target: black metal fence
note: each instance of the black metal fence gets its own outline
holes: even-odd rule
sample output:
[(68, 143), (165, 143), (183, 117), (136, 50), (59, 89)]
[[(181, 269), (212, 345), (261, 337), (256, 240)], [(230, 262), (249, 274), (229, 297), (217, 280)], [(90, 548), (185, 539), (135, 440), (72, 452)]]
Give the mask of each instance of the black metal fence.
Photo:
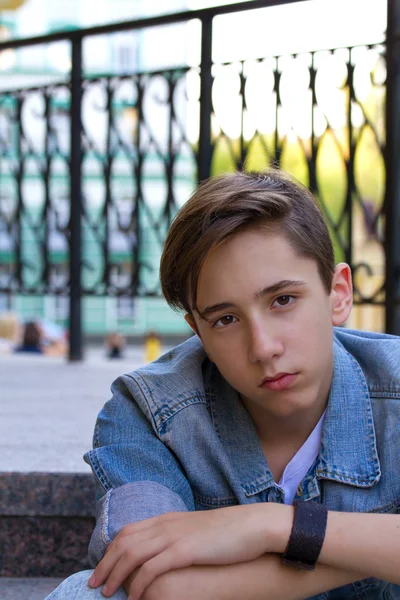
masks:
[[(70, 78), (33, 87), (12, 87), (0, 91), (0, 278), (0, 294), (49, 294), (69, 297), (70, 359), (81, 359), (82, 347), (81, 296), (158, 296), (158, 262), (169, 223), (196, 182), (218, 172), (240, 168), (258, 169), (274, 163), (293, 173), (316, 193), (330, 225), (337, 258), (353, 265), (356, 304), (384, 308), (387, 332), (400, 333), (400, 250), (398, 233), (400, 206), (399, 179), (395, 169), (399, 138), (399, 59), (398, 0), (389, 3), (389, 28), (385, 44), (322, 50), (224, 63), (213, 61), (213, 21), (219, 15), (290, 3), (273, 0), (244, 3), (0, 44), (0, 50), (69, 41), (71, 48)], [(198, 65), (183, 64), (172, 68), (87, 75), (83, 69), (82, 44), (93, 36), (193, 21), (201, 22), (201, 57)]]

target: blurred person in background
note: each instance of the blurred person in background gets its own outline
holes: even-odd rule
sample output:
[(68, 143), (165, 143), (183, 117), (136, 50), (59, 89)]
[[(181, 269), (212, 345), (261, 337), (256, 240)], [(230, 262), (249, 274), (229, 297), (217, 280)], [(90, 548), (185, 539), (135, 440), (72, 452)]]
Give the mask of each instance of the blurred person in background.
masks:
[(16, 353), (32, 353), (41, 354), (49, 356), (65, 356), (67, 349), (67, 345), (64, 337), (55, 337), (48, 335), (45, 328), (39, 323), (34, 321), (30, 321), (24, 324), (21, 345), (16, 348)]
[(113, 332), (108, 335), (105, 340), (105, 344), (107, 352), (107, 356), (109, 359), (122, 358), (125, 346), (126, 346), (126, 342), (125, 338), (121, 334), (117, 332)]
[(160, 337), (154, 330), (150, 330), (145, 337), (145, 359), (146, 363), (154, 362), (160, 356), (161, 352), (161, 342)]
[(0, 315), (0, 354), (10, 353), (14, 351), (19, 342), (21, 333), (21, 325), (17, 316), (11, 312), (7, 312)]

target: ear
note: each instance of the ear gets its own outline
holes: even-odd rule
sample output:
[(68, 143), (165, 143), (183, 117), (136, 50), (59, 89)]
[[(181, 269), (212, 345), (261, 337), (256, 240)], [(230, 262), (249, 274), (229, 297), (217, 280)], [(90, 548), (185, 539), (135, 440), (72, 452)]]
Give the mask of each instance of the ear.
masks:
[(348, 318), (352, 309), (353, 297), (351, 270), (349, 266), (345, 263), (339, 263), (335, 269), (332, 285), (332, 290), (330, 295), (331, 301), (332, 324), (335, 326), (343, 325)]
[(185, 314), (184, 318), (194, 333), (196, 335), (201, 338), (201, 337), (198, 331), (193, 315), (189, 314)]

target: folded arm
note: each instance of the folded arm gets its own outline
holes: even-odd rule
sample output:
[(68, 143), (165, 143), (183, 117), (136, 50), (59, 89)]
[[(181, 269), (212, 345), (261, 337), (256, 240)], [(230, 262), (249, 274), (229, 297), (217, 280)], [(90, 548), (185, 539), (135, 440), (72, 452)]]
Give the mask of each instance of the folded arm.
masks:
[(365, 576), (373, 576), (392, 583), (400, 584), (400, 571), (398, 567), (398, 558), (400, 550), (400, 515), (390, 514), (343, 513), (330, 511), (328, 515), (327, 532), (320, 556), (319, 561), (330, 566), (360, 571)]
[[(106, 579), (110, 594), (137, 568), (132, 598), (138, 600), (149, 586), (163, 574), (194, 566), (224, 566), (251, 563), (265, 555), (282, 554), (287, 546), (293, 519), (293, 507), (276, 504), (266, 503), (191, 513), (171, 513), (124, 527), (111, 544), (106, 555), (96, 569), (94, 576), (95, 585), (102, 584)], [(333, 568), (332, 576), (345, 576), (345, 582), (372, 576), (394, 583), (400, 583), (397, 558), (400, 550), (400, 521), (398, 515), (387, 515), (329, 512), (326, 536), (318, 563)], [(279, 565), (278, 572), (286, 577), (296, 576), (308, 581), (304, 574), (299, 574), (290, 567)], [(333, 587), (325, 582), (325, 590)]]
[[(314, 572), (300, 571), (283, 565), (279, 554), (269, 553), (251, 561), (225, 565), (196, 565), (167, 572), (156, 578), (145, 590), (142, 600), (157, 600), (162, 596), (166, 600), (185, 597), (190, 593), (191, 600), (263, 600), (272, 597), (276, 600), (301, 600), (373, 575), (381, 579), (396, 583), (400, 582), (397, 560), (400, 544), (400, 518), (396, 515), (381, 515), (329, 512), (326, 536), (319, 562)], [(264, 532), (278, 553), (284, 552), (290, 534), (293, 512), (292, 508), (274, 504), (275, 520)], [(134, 575), (125, 580), (124, 589), (134, 597), (135, 592)]]
[[(250, 562), (232, 565), (216, 566), (193, 566), (168, 572), (157, 578), (145, 591), (142, 600), (176, 600), (180, 598), (189, 598), (195, 600), (264, 600), (271, 598), (278, 600), (303, 600), (325, 591), (339, 587), (360, 579), (361, 574), (332, 568), (324, 565), (318, 565), (314, 572), (297, 571), (282, 565), (278, 556), (273, 554), (269, 554)], [(134, 579), (132, 575), (124, 584), (124, 588), (128, 595), (134, 593)]]
[[(301, 600), (370, 576), (395, 583), (400, 583), (400, 576), (398, 568), (398, 556), (400, 548), (400, 516), (394, 515), (329, 512), (327, 532), (319, 561), (314, 572), (298, 571), (282, 564), (278, 554), (267, 554), (249, 562), (219, 566), (194, 566), (169, 572), (159, 576), (147, 589), (143, 600), (155, 600), (160, 597), (160, 592), (164, 591), (164, 600), (173, 600), (190, 593), (191, 600), (265, 600), (272, 597), (276, 600)], [(283, 519), (275, 533), (276, 551), (283, 552), (286, 546), (291, 519), (285, 524)], [(131, 588), (127, 584), (126, 591)], [(135, 589), (133, 584), (131, 591)]]

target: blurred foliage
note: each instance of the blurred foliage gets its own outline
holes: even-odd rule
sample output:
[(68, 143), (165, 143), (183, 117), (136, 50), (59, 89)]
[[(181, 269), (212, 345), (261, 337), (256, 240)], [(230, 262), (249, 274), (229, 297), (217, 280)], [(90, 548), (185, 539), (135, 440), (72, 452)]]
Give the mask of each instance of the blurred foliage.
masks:
[[(318, 141), (316, 161), (317, 190), (313, 190), (324, 212), (328, 216), (329, 226), (335, 250), (335, 258), (338, 263), (346, 258), (344, 248), (349, 242), (348, 219), (344, 214), (349, 183), (346, 162), (348, 158), (348, 131), (344, 129), (335, 135), (331, 129), (327, 129)], [(366, 125), (360, 130), (353, 130), (357, 141), (354, 154), (354, 187), (352, 200), (368, 204), (375, 216), (382, 208), (385, 189), (385, 165), (382, 153), (371, 127)], [(257, 134), (247, 143), (244, 170), (264, 170), (275, 164), (295, 177), (308, 187), (310, 182), (307, 158), (309, 154), (310, 140), (302, 141), (298, 138), (291, 140), (287, 138), (279, 141), (281, 152), (276, 152), (274, 134), (266, 135)], [(211, 167), (212, 175), (224, 172), (234, 172), (240, 165), (240, 139), (231, 140), (221, 134), (215, 141)], [(338, 225), (336, 231), (332, 224)]]

